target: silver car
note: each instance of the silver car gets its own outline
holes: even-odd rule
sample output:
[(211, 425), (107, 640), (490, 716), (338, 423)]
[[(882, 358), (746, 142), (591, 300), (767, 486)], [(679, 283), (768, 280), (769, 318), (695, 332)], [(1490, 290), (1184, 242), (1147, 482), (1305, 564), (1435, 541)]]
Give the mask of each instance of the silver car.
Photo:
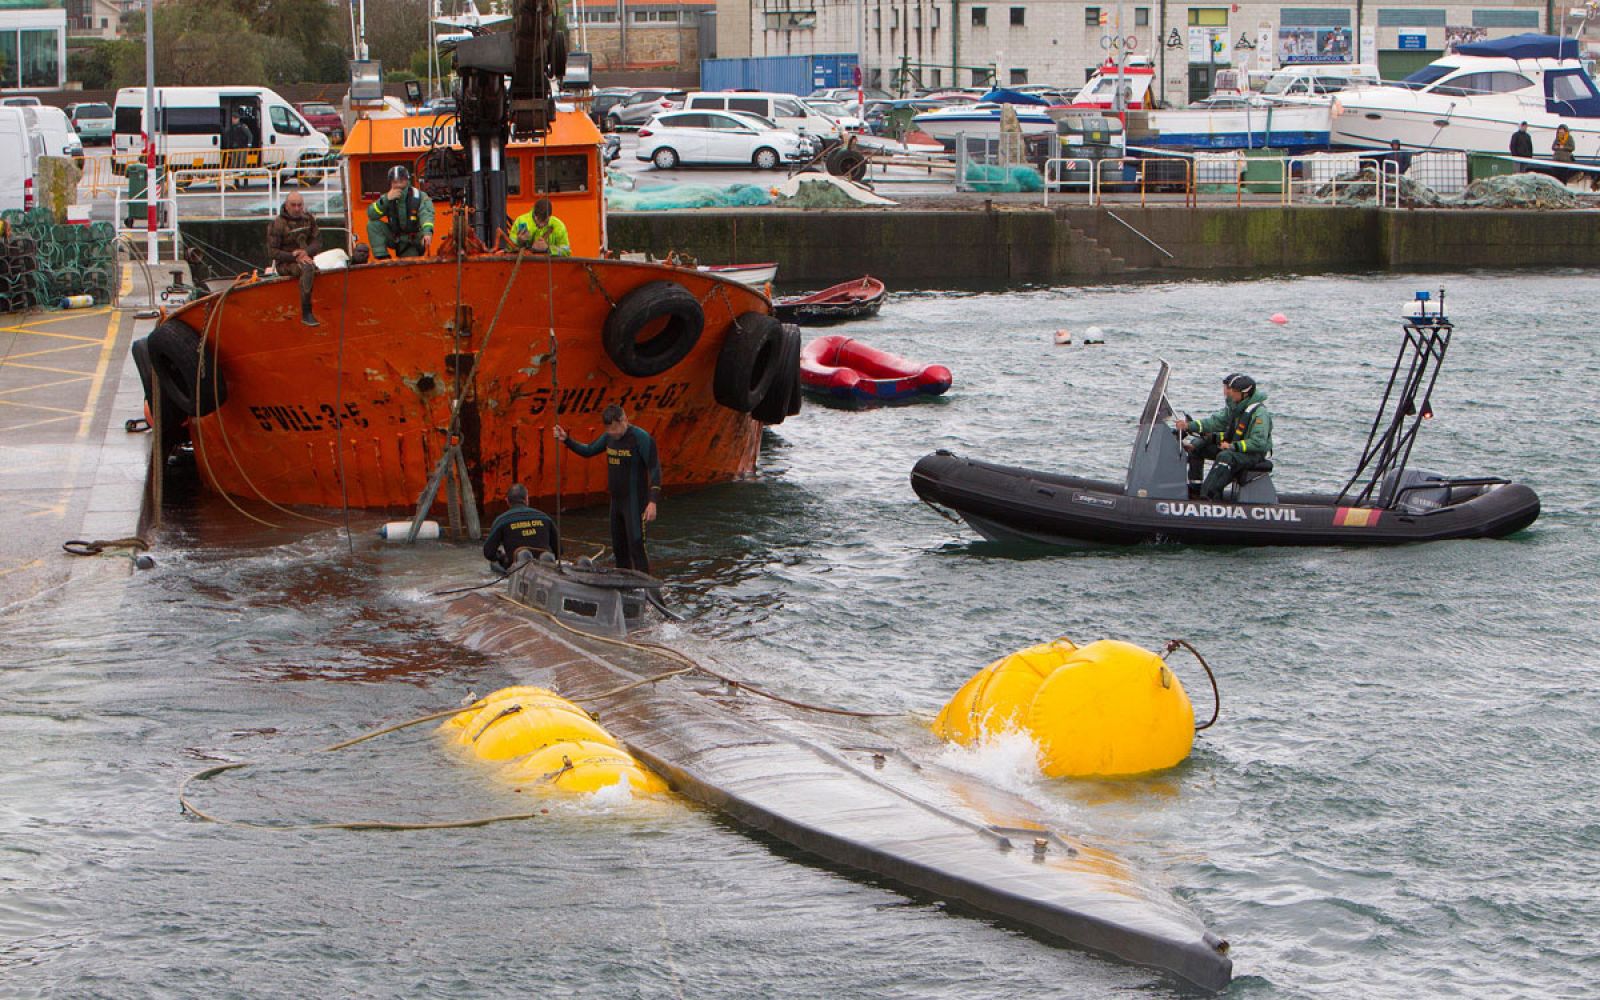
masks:
[(642, 88), (631, 94), (622, 102), (611, 107), (606, 113), (606, 121), (612, 129), (625, 128), (638, 128), (658, 114), (680, 108), (687, 95), (687, 91), (662, 88)]

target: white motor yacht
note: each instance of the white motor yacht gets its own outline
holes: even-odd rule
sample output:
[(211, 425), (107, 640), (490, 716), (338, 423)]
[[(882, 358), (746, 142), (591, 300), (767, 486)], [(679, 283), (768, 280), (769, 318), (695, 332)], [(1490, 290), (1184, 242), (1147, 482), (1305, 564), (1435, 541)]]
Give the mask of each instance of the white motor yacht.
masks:
[(1557, 126), (1566, 123), (1575, 139), (1577, 160), (1600, 158), (1600, 91), (1580, 57), (1577, 40), (1542, 34), (1525, 34), (1465, 45), (1396, 84), (1360, 87), (1338, 93), (1332, 106), (1330, 140), (1335, 147), (1388, 148), (1396, 139), (1404, 149), (1508, 153), (1511, 136), (1525, 120), (1529, 125), (1536, 157), (1548, 158)]

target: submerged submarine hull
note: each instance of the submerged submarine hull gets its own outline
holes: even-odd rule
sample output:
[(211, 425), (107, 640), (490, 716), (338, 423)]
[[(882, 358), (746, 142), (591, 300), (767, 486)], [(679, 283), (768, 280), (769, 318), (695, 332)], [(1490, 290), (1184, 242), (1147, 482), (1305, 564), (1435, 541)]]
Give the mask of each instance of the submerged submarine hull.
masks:
[(1276, 504), (1231, 503), (1129, 496), (1119, 484), (967, 459), (942, 451), (921, 458), (910, 473), (913, 491), (928, 503), (953, 510), (990, 541), (1029, 541), (1073, 546), (1122, 545), (1156, 542), (1228, 546), (1268, 546), (1387, 545), (1455, 539), (1504, 537), (1530, 525), (1540, 514), (1538, 494), (1524, 484), (1508, 483), (1483, 487), (1469, 498), (1422, 513), (1342, 505), (1330, 494), (1281, 494)]
[(927, 893), (1066, 943), (1169, 972), (1209, 991), (1223, 990), (1232, 979), (1229, 946), (1168, 894), (1141, 881), (1113, 855), (1055, 831), (1037, 805), (932, 762), (941, 747), (925, 733), (927, 760), (856, 721), (802, 711), (732, 689), (720, 681), (688, 675), (636, 685), (662, 668), (649, 654), (562, 634), (491, 599), (473, 594), (452, 605), (454, 632), (466, 646), (540, 665), (537, 680), (593, 710), (608, 732), (681, 794), (834, 865), (867, 873), (914, 892)]

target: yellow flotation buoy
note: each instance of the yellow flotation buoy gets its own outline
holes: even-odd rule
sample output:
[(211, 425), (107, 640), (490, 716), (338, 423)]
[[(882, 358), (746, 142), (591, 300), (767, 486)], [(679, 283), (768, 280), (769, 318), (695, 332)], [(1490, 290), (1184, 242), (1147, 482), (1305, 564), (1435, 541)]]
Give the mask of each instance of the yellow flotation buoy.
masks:
[(592, 793), (626, 781), (634, 794), (658, 794), (667, 791), (667, 786), (658, 776), (646, 769), (627, 753), (608, 743), (585, 740), (574, 740), (553, 743), (506, 766), (500, 776), (522, 789), (574, 793)]
[(1026, 648), (994, 661), (980, 671), (963, 686), (939, 714), (934, 723), (934, 731), (940, 738), (968, 745), (990, 735), (1025, 725), (1027, 711), (1040, 684), (1078, 649), (1068, 638), (1060, 639)]
[[(1077, 648), (1059, 642), (1032, 647), (996, 661), (978, 674), (948, 702), (933, 726), (937, 735), (966, 744), (1013, 726), (1026, 730), (1040, 746), (1040, 768), (1051, 777), (1105, 777), (1133, 775), (1171, 767), (1185, 759), (1192, 748), (1195, 730), (1193, 709), (1180, 681), (1158, 655), (1133, 644), (1107, 639)], [(994, 697), (988, 690), (1000, 682)]]
[(1026, 725), (1040, 745), (1042, 771), (1051, 776), (1116, 776), (1136, 774), (1172, 767), (1186, 758), (1192, 747), (1195, 729), (1193, 709), (1180, 681), (1159, 656), (1136, 645), (1113, 640), (1102, 640), (1083, 647), (1041, 684), (1029, 709)]
[(653, 794), (667, 790), (664, 782), (633, 759), (583, 708), (547, 689), (530, 686), (515, 686), (495, 691), (445, 721), (439, 730), (482, 760), (510, 762), (501, 775), (519, 786), (540, 786), (550, 791), (593, 792), (626, 780), (634, 793)]

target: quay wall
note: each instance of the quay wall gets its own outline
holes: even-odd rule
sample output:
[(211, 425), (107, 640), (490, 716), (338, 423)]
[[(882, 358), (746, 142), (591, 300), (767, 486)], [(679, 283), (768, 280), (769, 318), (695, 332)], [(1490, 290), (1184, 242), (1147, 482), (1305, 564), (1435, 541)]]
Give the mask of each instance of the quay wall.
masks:
[[(614, 213), (607, 219), (610, 245), (664, 257), (671, 251), (690, 252), (702, 263), (779, 261), (779, 280), (786, 286), (817, 287), (869, 273), (884, 279), (893, 288), (983, 287), (1069, 283), (1109, 278), (1234, 272), (1415, 271), (1544, 267), (1600, 267), (1600, 230), (1590, 212), (1383, 210), (1372, 208), (1279, 206), (1042, 207), (999, 205), (961, 209), (783, 210), (760, 209)], [(265, 266), (265, 220), (196, 221), (180, 225), (202, 244)]]

